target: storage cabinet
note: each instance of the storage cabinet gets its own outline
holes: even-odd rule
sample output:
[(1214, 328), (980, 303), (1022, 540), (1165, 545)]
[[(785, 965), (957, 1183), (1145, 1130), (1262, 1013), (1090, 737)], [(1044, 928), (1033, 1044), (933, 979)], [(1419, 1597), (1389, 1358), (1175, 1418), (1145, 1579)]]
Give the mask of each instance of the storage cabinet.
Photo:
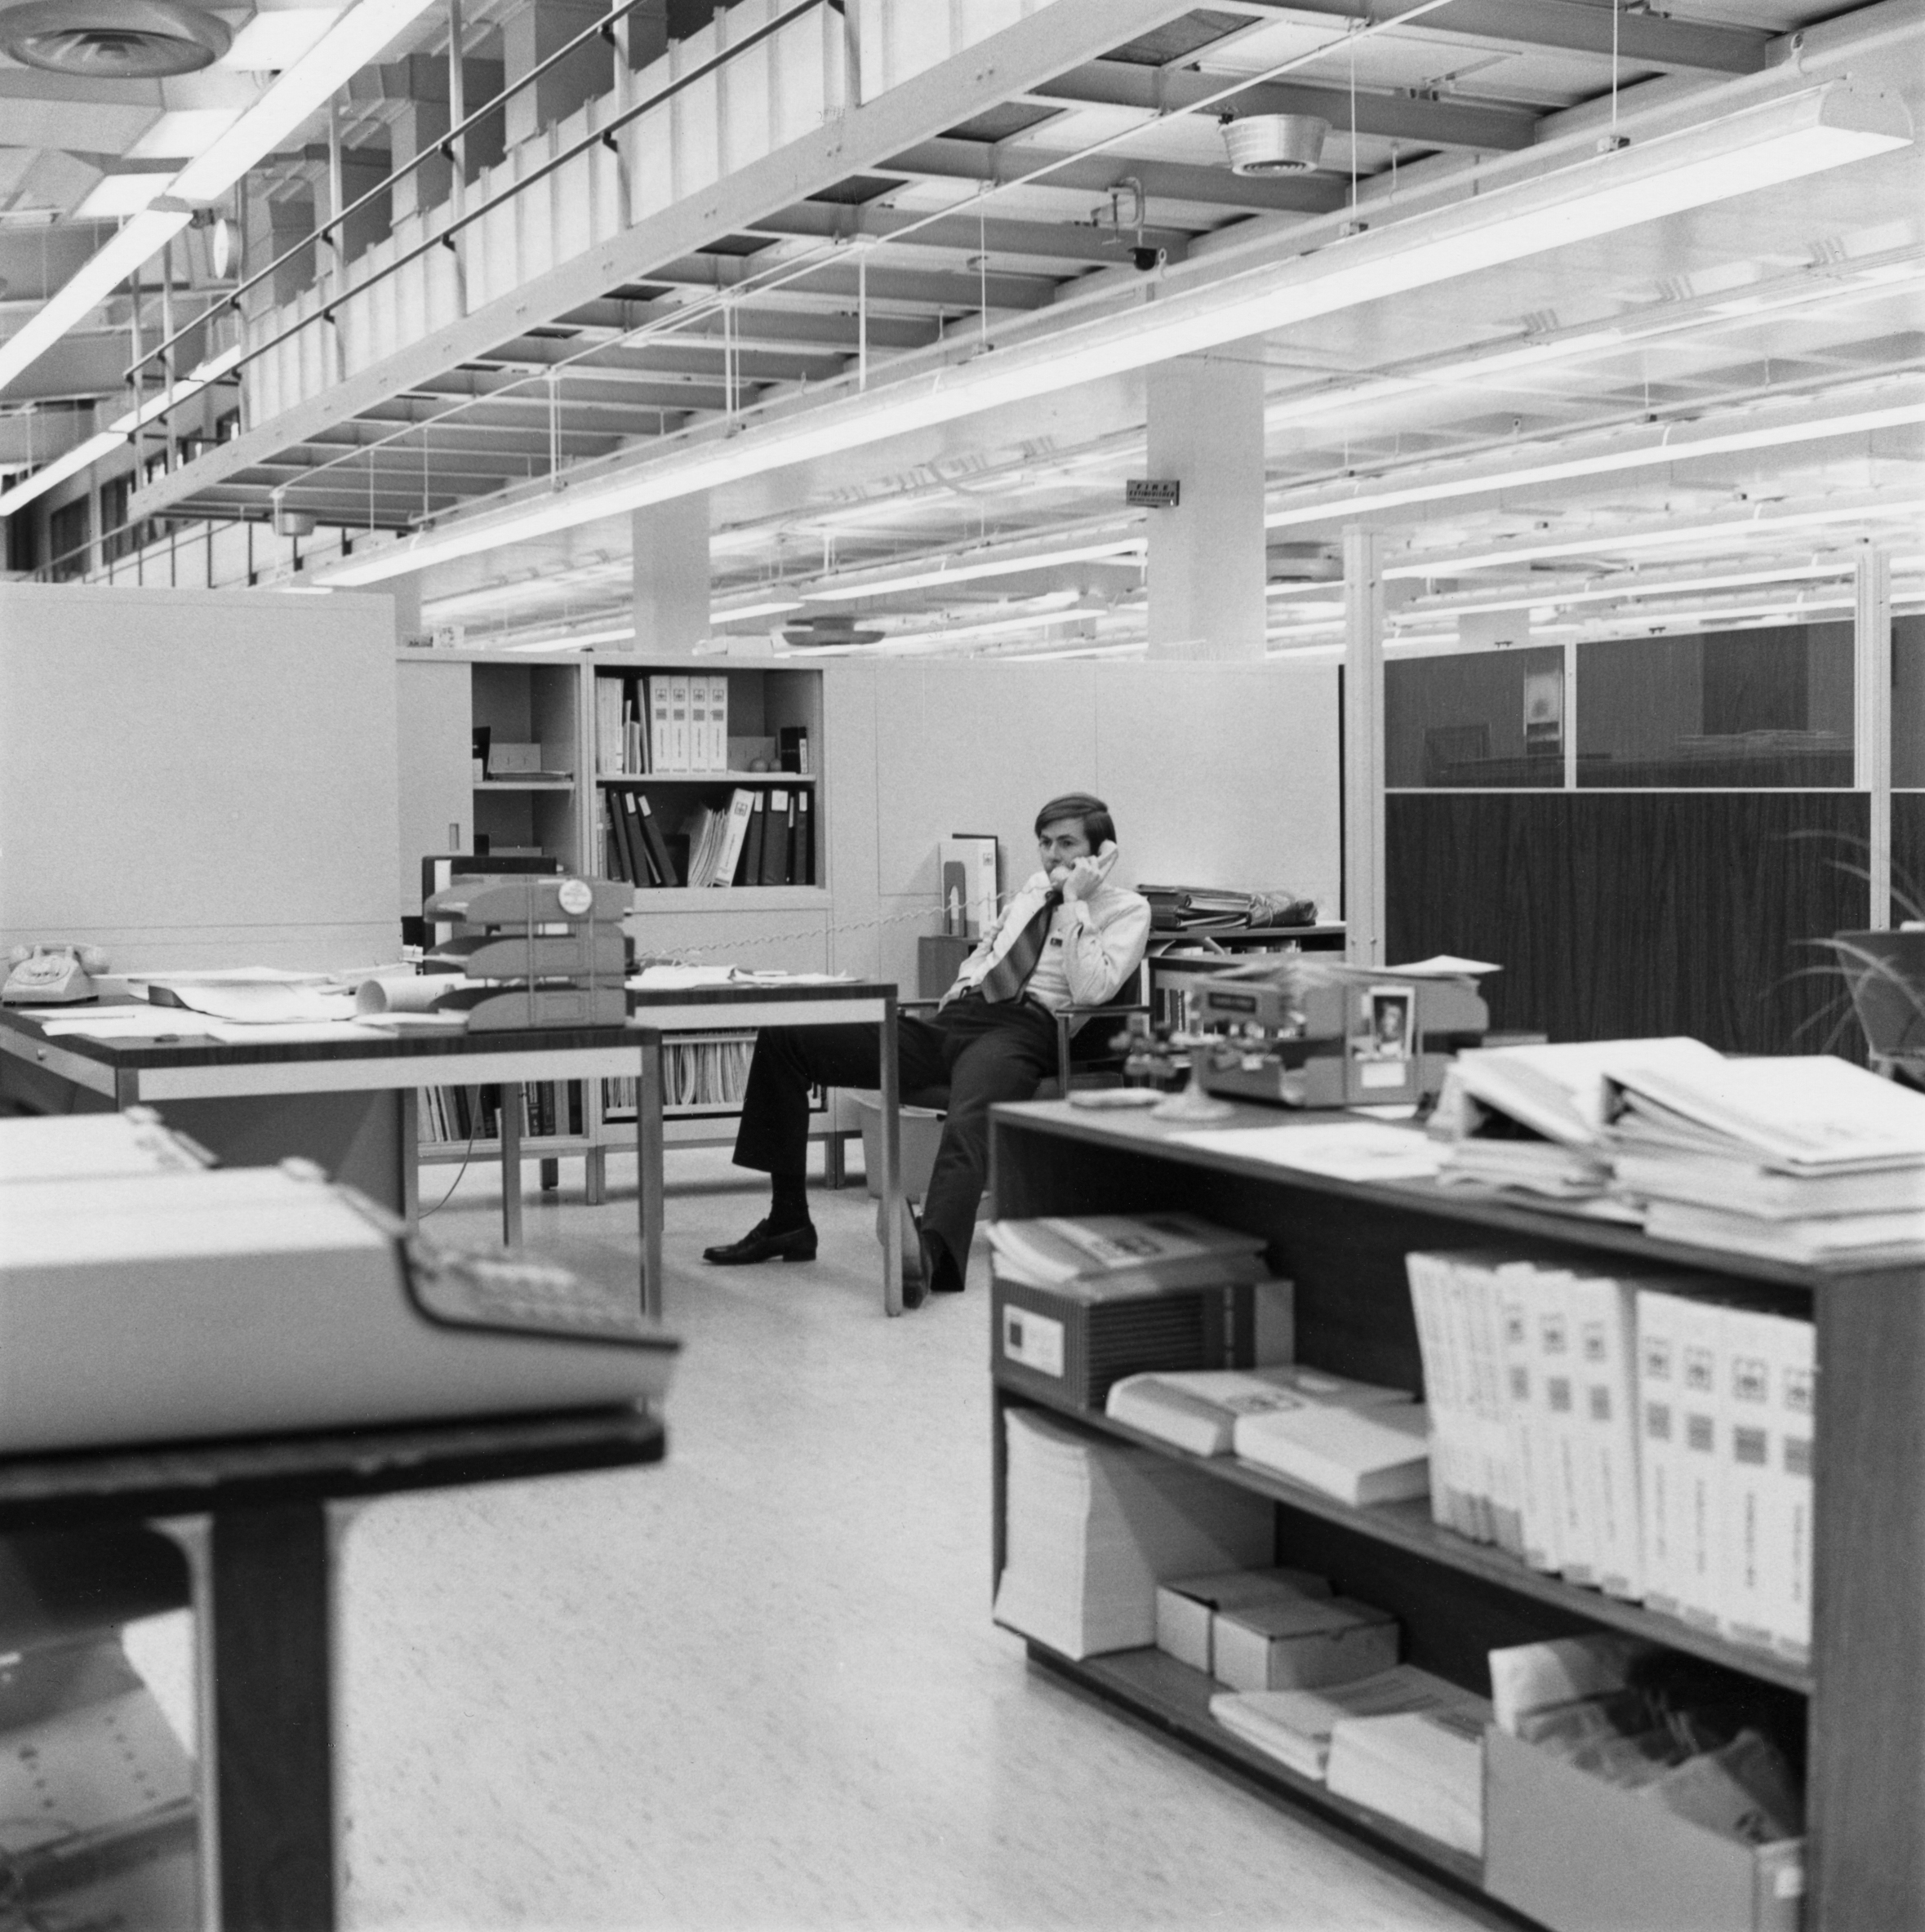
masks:
[[(1489, 1649), (1610, 1627), (1711, 1660), (1749, 1678), (1760, 1702), (1804, 1717), (1807, 1752), (1807, 1932), (1923, 1925), (1925, 1919), (1925, 1268), (1827, 1272), (1651, 1241), (1638, 1232), (1452, 1194), (1425, 1184), (1364, 1185), (1326, 1179), (1171, 1139), (1172, 1127), (1038, 1103), (994, 1112), (991, 1179), (1001, 1212), (1011, 1217), (1183, 1209), (1267, 1237), (1272, 1268), (1295, 1282), (1298, 1359), (1363, 1379), (1421, 1388), (1421, 1365), (1403, 1259), (1413, 1248), (1473, 1247), (1499, 1238), (1549, 1256), (1713, 1271), (1712, 1293), (1816, 1321), (1814, 1648), (1808, 1668), (1732, 1642), (1642, 1606), (1572, 1585), (1434, 1525), (1424, 1502), (1357, 1509), (1229, 1458), (1200, 1459), (1065, 1401), (1052, 1404), (1103, 1435), (1145, 1445), (1269, 1498), (1276, 1506), (1277, 1561), (1323, 1571), (1341, 1591), (1394, 1610), (1404, 1627), (1407, 1659), (1487, 1695)], [(1030, 1641), (1033, 1661), (1281, 1796), (1337, 1819), (1464, 1886), (1483, 1890), (1483, 1865), (1340, 1799), (1240, 1742), (1208, 1717), (1211, 1680), (1152, 1650), (1070, 1661)], [(1006, 1477), (1003, 1415), (1038, 1397), (998, 1383), (995, 1391), (994, 1574), (1003, 1570)], [(1229, 1125), (1274, 1126), (1279, 1115), (1247, 1107)]]

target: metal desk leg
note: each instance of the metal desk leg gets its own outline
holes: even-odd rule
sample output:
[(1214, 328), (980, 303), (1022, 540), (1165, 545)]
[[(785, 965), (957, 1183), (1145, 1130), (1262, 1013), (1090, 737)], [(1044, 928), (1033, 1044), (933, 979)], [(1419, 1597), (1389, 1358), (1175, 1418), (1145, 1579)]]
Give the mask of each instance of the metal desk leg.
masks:
[(886, 996), (884, 1016), (880, 1023), (881, 1197), (883, 1208), (884, 1308), (891, 1317), (902, 1313), (902, 1197), (900, 1153), (900, 1079), (897, 1011), (893, 990)]
[(220, 1510), (213, 1518), (211, 1606), (216, 1663), (213, 1691), (221, 1921), (233, 1932), (330, 1932), (336, 1923), (335, 1796), (331, 1761), (330, 1548), (324, 1503), (315, 1502)]
[(402, 1217), (411, 1228), (418, 1225), (420, 1213), (420, 1170), (419, 1151), (420, 1090), (410, 1088), (402, 1090), (399, 1097), (400, 1182)]
[(522, 1215), (521, 1157), (521, 1117), (522, 1088), (518, 1085), (505, 1083), (498, 1089), (502, 1196), (503, 1241), (509, 1250), (519, 1250), (522, 1241)]
[(646, 1036), (642, 1046), (637, 1114), (638, 1187), (642, 1272), (642, 1309), (645, 1318), (659, 1322), (663, 1316), (662, 1237), (664, 1224), (663, 1064), (661, 1035), (658, 1033)]

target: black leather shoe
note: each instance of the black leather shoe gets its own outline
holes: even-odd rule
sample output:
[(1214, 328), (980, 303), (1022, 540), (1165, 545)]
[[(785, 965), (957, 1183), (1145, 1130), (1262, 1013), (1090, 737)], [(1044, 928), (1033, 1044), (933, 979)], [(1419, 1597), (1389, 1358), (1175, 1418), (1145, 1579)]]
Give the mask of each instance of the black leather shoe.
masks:
[(718, 1265), (739, 1265), (759, 1263), (777, 1257), (786, 1262), (814, 1260), (817, 1252), (817, 1231), (811, 1222), (784, 1232), (771, 1232), (769, 1221), (765, 1218), (738, 1241), (708, 1247), (702, 1252), (705, 1261)]

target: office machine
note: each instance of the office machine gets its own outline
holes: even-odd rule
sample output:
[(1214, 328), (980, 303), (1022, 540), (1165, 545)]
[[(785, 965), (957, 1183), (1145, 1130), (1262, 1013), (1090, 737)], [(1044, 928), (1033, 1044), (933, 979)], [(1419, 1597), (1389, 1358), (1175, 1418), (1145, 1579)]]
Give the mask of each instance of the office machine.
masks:
[(476, 874), (453, 878), (425, 902), (423, 917), (434, 926), (449, 922), (465, 929), (438, 944), (423, 961), (428, 970), (457, 973), (468, 983), (435, 1002), (442, 1010), (466, 1009), (470, 1032), (562, 1025), (620, 1025), (626, 1017), (625, 939), (620, 921), (629, 907), (630, 890), (618, 883), (565, 876)]
[(15, 1181), (0, 1191), (7, 1234), (0, 1258), (0, 1453), (308, 1430), (660, 1400), (666, 1390), (678, 1344), (642, 1324), (634, 1298), (531, 1257), (462, 1253), (430, 1240), (305, 1161), (272, 1167), (103, 1173)]
[(1412, 975), (1345, 965), (1292, 963), (1262, 978), (1225, 974), (1203, 982), (1189, 995), (1199, 1024), (1234, 1029), (1192, 1048), (1201, 1084), (1210, 1094), (1290, 1106), (1314, 1108), (1416, 1103), (1438, 1092), (1449, 1057), (1464, 1048), (1481, 1046), (1489, 1023), (1488, 1010), (1473, 979)]

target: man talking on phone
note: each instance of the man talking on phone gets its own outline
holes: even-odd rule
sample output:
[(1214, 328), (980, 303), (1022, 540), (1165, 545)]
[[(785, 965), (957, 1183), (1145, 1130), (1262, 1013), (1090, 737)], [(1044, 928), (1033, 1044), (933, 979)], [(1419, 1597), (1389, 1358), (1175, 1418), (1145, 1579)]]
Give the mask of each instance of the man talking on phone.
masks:
[[(989, 1107), (1030, 1098), (1056, 1064), (1055, 1013), (1073, 1005), (1100, 1005), (1111, 1000), (1140, 966), (1151, 926), (1150, 906), (1140, 895), (1108, 882), (1117, 855), (1114, 821), (1101, 799), (1074, 792), (1049, 801), (1034, 821), (1041, 868), (1015, 895), (928, 1019), (905, 1014), (899, 1023), (899, 1068), (904, 1092), (946, 1083), (951, 1097), (922, 1217), (905, 1209), (904, 1286), (905, 1305), (918, 1306), (927, 1291), (961, 1291), (986, 1171)], [(738, 1241), (705, 1249), (705, 1259), (722, 1265), (814, 1259), (818, 1238), (807, 1208), (803, 1175), (811, 1086), (873, 1087), (879, 1083), (879, 1044), (873, 1026), (763, 1029), (758, 1037), (740, 1119), (734, 1162), (771, 1175), (769, 1214)]]

